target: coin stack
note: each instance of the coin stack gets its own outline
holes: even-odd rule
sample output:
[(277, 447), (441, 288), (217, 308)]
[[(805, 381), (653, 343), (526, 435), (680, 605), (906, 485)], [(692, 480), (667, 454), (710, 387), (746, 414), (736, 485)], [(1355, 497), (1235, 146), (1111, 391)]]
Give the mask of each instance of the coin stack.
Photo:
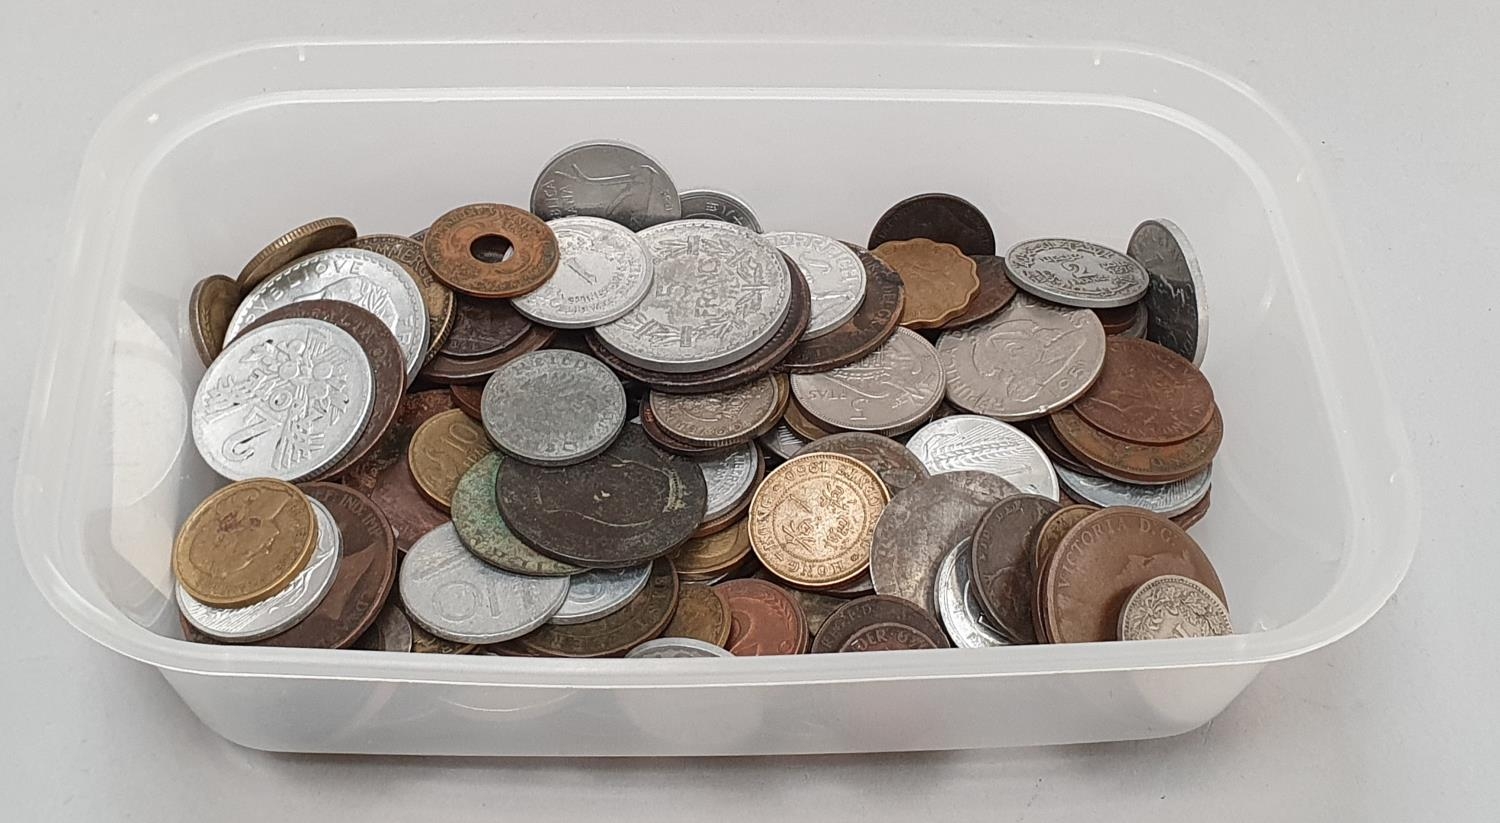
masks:
[(229, 480), (186, 518), (172, 550), (183, 635), (201, 642), (497, 655), (679, 657), (845, 652), (1229, 634), (1223, 589), (1205, 553), (1185, 531), (1208, 511), (1210, 470), (1224, 424), (1202, 372), (1207, 319), (1198, 264), (1181, 230), (1165, 219), (1141, 223), (1124, 253), (1078, 239), (1021, 241), (1001, 257), (984, 213), (953, 194), (922, 194), (897, 203), (878, 220), (865, 247), (806, 231), (764, 231), (746, 202), (719, 190), (678, 191), (660, 163), (625, 143), (593, 142), (570, 147), (544, 165), (527, 209), (489, 202), (458, 206), (413, 235), (362, 235), (344, 218), (323, 218), (289, 231), (255, 254), (236, 278), (215, 274), (191, 291), (189, 332), (206, 368), (192, 404), (193, 439), (206, 465)]

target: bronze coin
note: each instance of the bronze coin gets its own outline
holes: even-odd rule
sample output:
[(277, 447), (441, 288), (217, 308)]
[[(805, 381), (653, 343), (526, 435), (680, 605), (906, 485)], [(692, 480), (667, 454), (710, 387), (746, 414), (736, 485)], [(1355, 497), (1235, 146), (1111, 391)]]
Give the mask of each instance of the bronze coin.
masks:
[(497, 495), (502, 517), (522, 542), (555, 559), (590, 568), (616, 568), (635, 565), (662, 556), (686, 541), (703, 520), (707, 504), (707, 487), (701, 470), (692, 460), (662, 451), (636, 426), (625, 426), (619, 437), (599, 456), (566, 467), (543, 467), (509, 459), (502, 464), (497, 481)]
[(1107, 340), (1103, 367), (1097, 380), (1073, 405), (1073, 410), (1094, 427), (1129, 441), (1145, 444), (1166, 444), (1182, 441), (1202, 431), (1211, 421), (1215, 407), (1212, 389), (1205, 377), (1191, 362), (1163, 346), (1140, 339), (1114, 337)]
[(980, 282), (980, 289), (963, 312), (942, 324), (945, 331), (974, 324), (992, 317), (1007, 305), (1017, 293), (1017, 289), (1007, 273), (1003, 258), (992, 255), (971, 255), (977, 264), (976, 274)]
[(727, 581), (713, 587), (727, 600), (731, 615), (731, 628), (726, 647), (735, 656), (751, 656), (801, 654), (807, 650), (810, 638), (806, 619), (798, 602), (782, 587), (764, 580), (747, 578)]
[(710, 586), (700, 583), (685, 583), (680, 586), (676, 610), (670, 622), (661, 635), (668, 637), (684, 637), (696, 639), (721, 647), (728, 642), (731, 625), (730, 611), (726, 600)]
[(738, 567), (752, 552), (746, 521), (740, 517), (728, 527), (709, 535), (691, 538), (668, 555), (672, 560), (679, 573), (687, 577), (711, 578)]
[(1050, 416), (1050, 426), (1068, 450), (1088, 466), (1089, 472), (1125, 482), (1141, 484), (1166, 484), (1187, 478), (1201, 471), (1211, 463), (1221, 445), (1224, 431), (1222, 417), (1215, 405), (1209, 424), (1200, 432), (1176, 443), (1161, 445), (1144, 445), (1116, 437), (1094, 427), (1070, 409), (1059, 410)]
[(354, 338), (366, 355), (374, 374), (373, 395), (370, 416), (360, 436), (344, 455), (311, 478), (315, 480), (338, 476), (360, 460), (382, 439), (395, 417), (406, 387), (406, 368), (399, 343), (384, 322), (368, 311), (352, 303), (338, 300), (311, 300), (288, 304), (272, 310), (246, 327), (247, 332), (276, 321), (291, 318), (307, 318), (332, 323)]
[(787, 407), (783, 419), (787, 426), (800, 436), (810, 441), (825, 438), (840, 430), (811, 415), (793, 398)]
[(452, 384), (448, 389), (451, 393), (457, 406), (473, 419), (477, 421), (482, 421), (481, 401), (483, 394), (483, 387), (479, 385), (467, 384)]
[(356, 238), (357, 232), (352, 223), (338, 216), (316, 220), (293, 229), (270, 243), (254, 255), (242, 270), (236, 279), (242, 295), (247, 294), (256, 286), (268, 277), (302, 257), (317, 252), (344, 246)]
[[(560, 261), (560, 252), (556, 237), (544, 221), (521, 209), (501, 204), (477, 203), (456, 208), (439, 217), (428, 230), (422, 242), (426, 259), (439, 279), (461, 293), (480, 298), (507, 298), (529, 293), (548, 280), (555, 272)], [(497, 249), (507, 245), (512, 253), (497, 260), (486, 253), (487, 248)]]
[(1068, 503), (1063, 505), (1044, 520), (1036, 530), (1031, 541), (1031, 566), (1036, 577), (1046, 566), (1064, 535), (1087, 516), (1100, 510), (1099, 507), (1089, 504)]
[(956, 246), (920, 239), (889, 241), (874, 249), (873, 254), (899, 273), (907, 295), (900, 324), (911, 329), (935, 329), (964, 312), (979, 290), (980, 284), (975, 261), (964, 255)]
[(1096, 308), (1092, 309), (1099, 319), (1107, 335), (1121, 334), (1132, 327), (1143, 310), (1143, 302), (1139, 301), (1124, 306), (1109, 308)]
[(176, 581), (195, 599), (218, 608), (240, 608), (264, 601), (286, 588), (309, 564), (317, 544), (318, 524), (306, 495), (291, 484), (272, 478), (253, 478), (229, 484), (212, 493), (197, 506), (181, 526), (172, 546), (171, 565)]
[(1118, 633), (1118, 617), (1125, 600), (1138, 587), (1152, 578), (1172, 574), (1186, 576), (1208, 587), (1227, 605), (1219, 577), (1197, 543), (1175, 523), (1145, 510), (1128, 507), (1113, 507), (1091, 514), (1066, 534), (1048, 564), (1041, 612), (1048, 625), (1053, 642), (1088, 642), (1114, 640)]
[(815, 636), (832, 613), (847, 603), (848, 599), (817, 592), (812, 592), (788, 586), (787, 590), (798, 602), (807, 620), (810, 635)]
[(1053, 462), (1071, 470), (1087, 474), (1094, 474), (1093, 470), (1070, 451), (1057, 436), (1046, 417), (1013, 423), (1038, 444)]
[(428, 632), (408, 617), (408, 621), (412, 634), (411, 651), (415, 653), (463, 655), (475, 652), (478, 647), (474, 644), (467, 644), (459, 643), (435, 636)]
[(425, 498), (442, 510), (448, 511), (459, 481), (469, 468), (493, 450), (483, 427), (457, 408), (434, 415), (423, 423), (412, 436), (407, 452), (407, 464), (417, 487)]
[(523, 355), (540, 349), (548, 345), (556, 333), (556, 329), (534, 324), (515, 344), (506, 349), (487, 356), (474, 358), (454, 358), (441, 353), (432, 358), (423, 369), (419, 376), (434, 383), (449, 385), (464, 383), (482, 383), (497, 369)]
[(865, 297), (854, 316), (833, 330), (813, 339), (800, 341), (776, 369), (789, 373), (813, 373), (831, 370), (855, 362), (884, 344), (899, 326), (905, 303), (905, 291), (899, 274), (865, 249), (845, 243), (860, 259), (866, 271)]
[(427, 420), (437, 414), (455, 408), (452, 396), (446, 389), (409, 393), (402, 399), (393, 422), (384, 436), (367, 455), (343, 473), (341, 482), (366, 494), (387, 517), (394, 531), (397, 549), (403, 553), (420, 537), (448, 520), (447, 514), (432, 506), (417, 488), (407, 466), (406, 455), (413, 434)]
[(1061, 507), (1051, 499), (1034, 495), (1015, 495), (998, 501), (981, 519), (975, 529), (971, 545), (972, 579), (975, 594), (985, 615), (999, 632), (1013, 643), (1027, 644), (1036, 642), (1032, 611), (1035, 583), (1031, 559), (1032, 538), (1041, 523)]
[(691, 457), (709, 457), (723, 454), (736, 448), (735, 446), (706, 446), (683, 440), (663, 428), (649, 402), (638, 405), (638, 415), (641, 427), (651, 440), (663, 449), (671, 453)]
[(671, 620), (677, 607), (679, 593), (677, 577), (670, 560), (659, 558), (653, 563), (647, 585), (621, 609), (597, 620), (571, 625), (547, 624), (513, 642), (527, 651), (541, 656), (585, 658), (619, 656), (635, 646), (661, 635)]
[(879, 624), (899, 624), (926, 636), (932, 643), (933, 647), (946, 648), (950, 646), (945, 633), (935, 620), (915, 604), (898, 597), (876, 594), (847, 602), (829, 616), (812, 642), (811, 651), (815, 653), (832, 653), (841, 651), (846, 643), (864, 628)]
[(439, 353), (454, 358), (476, 358), (494, 354), (514, 345), (531, 330), (534, 324), (514, 309), (509, 300), (489, 300), (460, 295), (455, 298), (455, 308), (453, 328)]
[(824, 452), (840, 454), (854, 458), (873, 469), (893, 495), (929, 476), (928, 471), (914, 453), (901, 444), (885, 436), (862, 432), (845, 432), (825, 436), (814, 440), (801, 448), (794, 456)]
[(426, 360), (430, 361), (444, 346), (453, 328), (456, 314), (456, 301), (454, 292), (436, 278), (426, 261), (420, 240), (397, 235), (379, 234), (358, 237), (347, 245), (352, 248), (362, 249), (383, 255), (401, 264), (418, 286), (428, 318), (429, 336)]
[(241, 293), (237, 282), (225, 275), (213, 275), (197, 283), (190, 294), (189, 303), (189, 329), (195, 348), (205, 366), (209, 366), (221, 351), (230, 321), (240, 302)]
[(953, 245), (968, 255), (995, 255), (996, 243), (993, 230), (982, 211), (966, 200), (951, 194), (941, 193), (925, 193), (906, 198), (889, 208), (876, 222), (869, 239), (869, 248), (875, 248), (888, 241), (922, 238)]
[(789, 393), (784, 376), (769, 375), (731, 390), (690, 395), (650, 392), (646, 404), (659, 427), (677, 440), (706, 448), (731, 447), (746, 443), (773, 427), (779, 419)]
[(860, 652), (909, 650), (938, 648), (934, 640), (913, 628), (900, 623), (875, 623), (861, 627), (837, 650), (841, 652)]
[(875, 588), (873, 578), (868, 570), (845, 584), (820, 590), (820, 593), (846, 600), (858, 598), (875, 594)]
[(1182, 513), (1169, 518), (1185, 530), (1202, 520), (1209, 510), (1211, 494), (1211, 487), (1196, 504)]

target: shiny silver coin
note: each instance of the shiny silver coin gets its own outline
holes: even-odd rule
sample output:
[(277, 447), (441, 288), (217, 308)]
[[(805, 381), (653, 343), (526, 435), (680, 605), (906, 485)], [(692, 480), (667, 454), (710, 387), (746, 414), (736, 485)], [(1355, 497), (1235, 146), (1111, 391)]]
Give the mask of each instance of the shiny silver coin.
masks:
[(496, 643), (522, 636), (548, 621), (566, 601), (570, 578), (524, 576), (502, 571), (481, 561), (463, 546), (451, 521), (420, 537), (407, 552), (399, 571), (399, 595), (409, 618), (429, 633), (459, 643)]
[(652, 564), (647, 563), (629, 568), (589, 570), (569, 577), (568, 593), (562, 606), (548, 621), (556, 625), (572, 625), (600, 619), (614, 613), (623, 607), (646, 586)]
[(935, 579), (935, 603), (939, 618), (956, 648), (979, 648), (1010, 645), (1004, 637), (984, 621), (982, 610), (973, 591), (971, 576), (971, 537), (965, 537), (942, 560)]
[(354, 645), (355, 649), (397, 652), (412, 652), (413, 631), (409, 620), (396, 603), (388, 602), (382, 609), (373, 625), (358, 638)]
[(661, 165), (638, 149), (620, 142), (590, 142), (566, 148), (546, 164), (531, 193), (531, 212), (545, 220), (576, 215), (599, 217), (618, 223), (633, 231), (681, 218), (681, 207), (677, 189)]
[(1058, 479), (1050, 459), (1038, 445), (1018, 429), (1006, 423), (979, 415), (954, 415), (932, 421), (913, 434), (906, 445), (933, 475), (954, 471), (969, 470), (985, 471), (1003, 478), (1024, 493), (1041, 495), (1055, 501), (1059, 499)]
[(854, 316), (863, 302), (867, 280), (865, 269), (858, 256), (844, 244), (832, 238), (814, 233), (785, 231), (762, 234), (764, 238), (793, 259), (807, 280), (811, 294), (811, 316), (808, 327), (800, 339), (807, 340), (827, 334)]
[(1208, 342), (1209, 315), (1203, 278), (1196, 256), (1184, 233), (1174, 222), (1166, 219), (1144, 221), (1132, 234), (1126, 252), (1147, 271), (1149, 283), (1144, 302), (1148, 315), (1144, 338), (1170, 349), (1201, 367)]
[(276, 308), (305, 300), (328, 299), (352, 303), (374, 314), (392, 331), (400, 347), (409, 385), (424, 363), (428, 343), (429, 321), (420, 290), (412, 277), (401, 264), (383, 255), (363, 250), (340, 248), (309, 254), (267, 278), (247, 295), (233, 316), (226, 334), (228, 340), (234, 340), (246, 326)]
[(752, 211), (743, 200), (726, 192), (706, 189), (698, 189), (681, 192), (680, 197), (682, 219), (708, 219), (719, 220), (741, 226), (758, 233), (762, 231), (761, 225)]
[(695, 459), (704, 477), (708, 491), (708, 499), (704, 522), (718, 518), (728, 512), (750, 492), (761, 462), (758, 449), (752, 444), (747, 443), (722, 454)]
[(812, 416), (838, 429), (873, 432), (891, 435), (903, 432), (925, 420), (940, 403), (944, 394), (944, 379), (937, 352), (922, 336), (907, 328), (899, 328), (893, 336), (878, 349), (854, 363), (821, 373), (791, 375), (790, 384), (797, 402)]
[(1144, 509), (1166, 517), (1176, 516), (1193, 507), (1208, 493), (1211, 483), (1211, 466), (1186, 479), (1162, 485), (1140, 485), (1084, 474), (1058, 465), (1056, 472), (1069, 493), (1082, 501), (1103, 507), (1118, 506), (1130, 506)]
[(680, 637), (664, 637), (644, 642), (628, 652), (626, 658), (693, 658), (732, 657), (731, 653), (722, 648), (697, 639)]
[(782, 460), (789, 460), (811, 441), (801, 437), (784, 423), (779, 423), (769, 432), (757, 439), (760, 445)]
[(498, 448), (521, 461), (547, 466), (563, 466), (578, 463), (600, 454), (616, 439), (625, 422), (626, 396), (618, 377), (598, 359), (571, 350), (551, 349), (526, 354), (500, 367), (487, 381), (481, 399), (481, 417), (487, 433)]
[(178, 583), (175, 592), (178, 608), (191, 625), (208, 635), (230, 643), (248, 643), (274, 636), (292, 627), (312, 612), (332, 587), (342, 552), (342, 535), (330, 511), (318, 500), (310, 498), (318, 528), (317, 543), (309, 563), (286, 588), (265, 600), (240, 608), (218, 608), (204, 604), (194, 598)]
[(1141, 265), (1124, 254), (1099, 244), (1073, 239), (1049, 238), (1025, 241), (1014, 246), (1006, 253), (1007, 272), (1018, 287), (1034, 295), (1061, 304), (1084, 308), (1107, 308), (1127, 305), (1139, 299), (1147, 290), (1148, 277)]
[(270, 323), (234, 339), (206, 371), (194, 395), (191, 414), (192, 436), (202, 458), (214, 471), (232, 480), (266, 477), (294, 481), (314, 475), (341, 459), (363, 432), (372, 410), (374, 376), (368, 356), (352, 336), (331, 323), (307, 318), (290, 318)]
[(557, 239), (560, 255), (557, 272), (537, 289), (510, 301), (518, 312), (535, 321), (553, 327), (571, 329), (592, 327), (618, 319), (638, 305), (648, 292), (652, 281), (652, 262), (644, 244), (633, 232), (617, 223), (595, 217), (573, 216), (547, 222)]
[(639, 233), (654, 263), (653, 283), (646, 297), (635, 309), (613, 322), (597, 327), (600, 341), (620, 358), (650, 370), (678, 373), (704, 371), (739, 361), (757, 350), (775, 335), (791, 305), (791, 274), (781, 253), (759, 235), (729, 223), (707, 220), (686, 220), (654, 226)]
[(1019, 421), (1044, 416), (1073, 402), (1089, 388), (1102, 370), (1106, 348), (1106, 334), (1098, 317), (1092, 310), (1064, 307), (1019, 294), (1000, 312), (986, 321), (941, 334), (936, 348), (946, 382), (948, 402), (961, 409), (1007, 421)]

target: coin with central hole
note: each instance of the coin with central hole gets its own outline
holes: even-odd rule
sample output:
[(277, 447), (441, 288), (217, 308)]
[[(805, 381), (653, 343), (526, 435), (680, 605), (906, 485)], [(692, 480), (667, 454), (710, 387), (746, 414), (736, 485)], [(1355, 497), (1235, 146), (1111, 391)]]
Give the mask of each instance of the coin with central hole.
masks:
[(833, 453), (816, 453), (794, 458), (770, 473), (755, 493), (749, 512), (749, 527), (752, 546), (764, 566), (778, 576), (796, 585), (816, 588), (834, 586), (854, 578), (869, 566), (872, 535), (890, 495), (874, 471), (856, 459)]
[(1044, 520), (1060, 509), (1059, 504), (1048, 498), (1027, 494), (1008, 497), (997, 502), (981, 519), (975, 529), (971, 546), (971, 573), (976, 595), (986, 616), (1011, 642), (1025, 644), (1037, 642), (1032, 618), (1035, 583), (1031, 561), (1032, 539)]
[[(523, 210), (503, 204), (477, 203), (456, 208), (439, 217), (428, 230), (423, 240), (424, 254), (436, 277), (457, 291), (480, 298), (502, 298), (523, 295), (535, 289), (551, 278), (559, 265), (560, 255), (557, 240), (552, 231), (541, 219)], [(510, 251), (498, 260), (486, 253), (488, 248), (507, 245)]]
[(553, 276), (533, 291), (513, 300), (515, 309), (535, 321), (559, 328), (571, 329), (592, 327), (615, 320), (632, 310), (648, 293), (653, 277), (653, 264), (644, 244), (635, 234), (617, 223), (594, 217), (577, 216), (554, 219), (547, 224), (555, 234), (560, 251), (560, 262)]
[(786, 232), (763, 233), (763, 238), (791, 257), (806, 278), (811, 291), (812, 315), (802, 339), (814, 339), (833, 331), (855, 315), (865, 297), (867, 280), (865, 268), (856, 254), (838, 241), (826, 236), (807, 232)]
[(669, 560), (658, 559), (649, 565), (650, 571), (645, 587), (616, 611), (596, 620), (570, 625), (546, 625), (521, 638), (518, 643), (522, 649), (533, 654), (554, 657), (595, 657), (618, 656), (641, 643), (659, 636), (670, 621), (676, 607), (678, 596), (677, 577)]
[(741, 199), (726, 192), (707, 189), (699, 189), (680, 192), (681, 219), (715, 219), (741, 226), (755, 232), (762, 232), (761, 225), (748, 205)]
[(944, 388), (941, 366), (933, 346), (914, 331), (900, 328), (885, 344), (859, 361), (824, 373), (791, 375), (793, 397), (808, 412), (823, 421), (844, 430), (884, 432), (908, 430), (925, 419), (942, 400)]
[(915, 454), (933, 475), (959, 470), (975, 470), (989, 472), (1004, 479), (1024, 493), (1041, 495), (1056, 500), (1059, 495), (1058, 480), (1050, 459), (1038, 445), (1014, 426), (981, 415), (952, 415), (934, 421), (921, 428), (907, 441), (907, 448)]
[(514, 535), (501, 517), (496, 499), (496, 477), (504, 458), (499, 452), (491, 452), (477, 462), (460, 478), (452, 499), (452, 519), (461, 541), (473, 553), (482, 560), (501, 569), (519, 574), (543, 576), (563, 576), (581, 573), (585, 569), (538, 554)]
[(623, 387), (613, 372), (595, 358), (568, 350), (544, 350), (524, 355), (498, 369), (486, 383), (481, 405), (484, 428), (495, 445), (514, 458), (539, 465), (562, 466), (582, 462), (604, 451), (614, 440), (625, 423), (626, 400)]
[(1020, 288), (1048, 301), (1081, 308), (1108, 308), (1127, 305), (1141, 298), (1147, 290), (1148, 276), (1140, 264), (1120, 252), (1098, 244), (1075, 239), (1048, 238), (1025, 241), (1012, 246), (1005, 256), (1009, 274)]
[(576, 215), (599, 217), (619, 223), (634, 231), (683, 217), (682, 208), (676, 187), (661, 165), (638, 149), (620, 142), (601, 141), (580, 144), (565, 149), (547, 163), (534, 185), (530, 200), (531, 211), (547, 220)]

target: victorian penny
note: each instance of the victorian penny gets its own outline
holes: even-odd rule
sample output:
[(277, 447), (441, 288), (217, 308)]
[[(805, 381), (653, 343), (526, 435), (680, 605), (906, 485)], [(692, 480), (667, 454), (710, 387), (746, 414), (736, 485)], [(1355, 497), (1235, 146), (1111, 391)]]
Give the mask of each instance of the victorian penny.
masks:
[(767, 376), (730, 390), (692, 395), (649, 393), (647, 403), (659, 427), (678, 439), (704, 447), (727, 447), (749, 442), (774, 426), (784, 408), (789, 392), (784, 386), (785, 377)]
[(854, 458), (874, 470), (891, 493), (895, 494), (928, 477), (928, 472), (916, 455), (901, 444), (885, 436), (862, 432), (844, 432), (819, 438), (802, 447), (795, 456), (813, 453), (834, 453)]
[(491, 452), (474, 464), (460, 479), (454, 493), (452, 503), (452, 518), (461, 541), (468, 550), (482, 560), (501, 569), (520, 574), (539, 576), (566, 576), (583, 572), (583, 568), (541, 555), (524, 544), (514, 535), (501, 517), (496, 499), (496, 478), (504, 457), (498, 452)]
[(1058, 504), (1050, 499), (1035, 495), (1015, 495), (999, 501), (982, 517), (975, 529), (971, 545), (971, 572), (975, 593), (985, 614), (996, 628), (1013, 643), (1027, 644), (1037, 642), (1031, 613), (1035, 584), (1031, 560), (1032, 537), (1044, 519), (1059, 510)]
[(873, 249), (873, 254), (895, 270), (903, 281), (906, 297), (900, 325), (913, 329), (936, 328), (964, 312), (981, 287), (975, 261), (963, 254), (956, 246), (920, 238), (885, 243)]
[(416, 282), (426, 310), (429, 327), (427, 361), (436, 355), (443, 347), (453, 328), (456, 312), (455, 293), (436, 278), (425, 259), (422, 243), (418, 240), (397, 235), (379, 234), (358, 237), (349, 243), (349, 247), (362, 249), (383, 255), (402, 265)]
[(272, 274), (287, 266), (297, 259), (309, 254), (347, 245), (358, 235), (355, 227), (347, 220), (337, 217), (329, 217), (313, 221), (293, 229), (270, 243), (253, 256), (237, 277), (237, 283), (242, 294), (246, 294)]
[(439, 353), (454, 358), (476, 358), (494, 354), (513, 346), (533, 328), (534, 324), (513, 308), (509, 300), (490, 300), (458, 295), (454, 301), (455, 306), (453, 327), (444, 345), (440, 347)]
[(1143, 340), (1115, 337), (1108, 340), (1103, 369), (1091, 388), (1078, 399), (1072, 409), (1092, 426), (1122, 439), (1143, 444), (1166, 444), (1182, 441), (1202, 431), (1211, 421), (1215, 407), (1212, 388), (1201, 372), (1189, 361), (1160, 345)]
[(244, 607), (263, 601), (283, 590), (307, 567), (318, 544), (318, 526), (312, 505), (300, 490), (286, 482), (266, 477), (236, 482), (219, 489), (198, 505), (179, 530), (173, 547), (172, 568), (177, 581), (190, 596), (207, 605), (223, 609)]
[(669, 556), (680, 574), (688, 578), (711, 578), (738, 567), (752, 551), (746, 520), (739, 520), (732, 526), (709, 535), (692, 538), (673, 551)]
[(1196, 580), (1178, 575), (1164, 575), (1152, 579), (1141, 585), (1129, 596), (1120, 612), (1118, 632), (1120, 640), (1140, 640), (1231, 635), (1233, 631), (1227, 607), (1211, 590)]
[(410, 393), (402, 399), (393, 422), (376, 446), (341, 475), (343, 482), (369, 496), (389, 520), (394, 531), (397, 550), (404, 552), (417, 539), (448, 519), (446, 514), (431, 505), (418, 489), (407, 466), (406, 455), (413, 435), (419, 426), (434, 415), (454, 408), (454, 400), (447, 391), (437, 390)]
[(680, 587), (676, 609), (671, 621), (663, 632), (663, 636), (692, 638), (721, 647), (728, 641), (731, 625), (731, 618), (728, 603), (716, 590), (702, 583), (683, 583)]
[(197, 283), (190, 294), (189, 303), (189, 330), (196, 349), (205, 366), (209, 366), (222, 350), (229, 323), (238, 306), (241, 294), (238, 282), (225, 275), (213, 275)]
[(1062, 506), (1045, 519), (1032, 534), (1030, 550), (1031, 566), (1034, 576), (1039, 576), (1042, 569), (1046, 567), (1053, 553), (1067, 532), (1092, 513), (1099, 511), (1099, 507), (1089, 504), (1076, 503)]
[(876, 223), (869, 238), (869, 248), (875, 248), (889, 241), (923, 238), (953, 245), (968, 255), (994, 255), (997, 247), (993, 231), (984, 214), (970, 202), (955, 195), (943, 193), (925, 193), (904, 199), (887, 210)]
[(813, 417), (837, 429), (886, 433), (905, 431), (923, 422), (943, 399), (944, 381), (938, 356), (930, 343), (910, 329), (899, 329), (885, 344), (860, 360), (830, 371), (816, 374), (794, 374), (791, 378), (792, 397)]
[(811, 649), (812, 653), (829, 653), (842, 651), (847, 643), (863, 630), (871, 626), (890, 624), (899, 625), (924, 636), (931, 642), (931, 647), (948, 648), (949, 643), (940, 625), (927, 613), (912, 602), (899, 597), (884, 595), (874, 595), (847, 602), (828, 617), (812, 642)]
[(650, 576), (644, 589), (619, 610), (598, 620), (570, 625), (546, 625), (520, 638), (516, 643), (528, 652), (548, 657), (595, 657), (618, 656), (637, 645), (660, 635), (670, 622), (677, 607), (678, 585), (676, 574), (669, 559), (659, 558), (651, 566)]
[(876, 523), (890, 496), (874, 471), (856, 459), (833, 453), (814, 453), (791, 459), (769, 474), (756, 491), (750, 507), (749, 528), (752, 545), (764, 567), (795, 585), (814, 588), (837, 585), (855, 577), (869, 565), (870, 547)]
[(881, 346), (898, 328), (905, 303), (905, 291), (900, 276), (892, 269), (865, 249), (846, 243), (859, 259), (864, 269), (866, 281), (864, 297), (854, 315), (844, 323), (815, 338), (801, 340), (777, 367), (779, 371), (791, 373), (813, 373), (826, 371), (855, 362)]
[[(535, 289), (553, 275), (559, 265), (560, 253), (556, 237), (543, 220), (521, 209), (501, 204), (477, 203), (456, 208), (439, 217), (428, 230), (423, 240), (424, 255), (437, 278), (459, 292), (480, 298), (505, 298), (525, 294)], [(508, 244), (513, 253), (497, 261), (490, 259), (485, 249)]]
[(938, 648), (936, 642), (930, 637), (914, 628), (900, 623), (888, 622), (868, 625), (860, 628), (837, 650), (841, 652), (858, 652), (927, 649)]
[(735, 656), (799, 654), (807, 650), (810, 638), (805, 617), (798, 602), (782, 587), (764, 580), (749, 578), (726, 581), (713, 587), (726, 599), (731, 615), (731, 628), (726, 647)]
[(971, 255), (977, 265), (976, 274), (980, 282), (980, 289), (963, 312), (942, 325), (943, 330), (951, 330), (971, 325), (989, 318), (1004, 308), (1016, 295), (1017, 289), (1006, 273), (1004, 259), (996, 255)]
[(514, 345), (490, 355), (472, 358), (455, 358), (441, 353), (431, 359), (421, 372), (421, 376), (433, 382), (448, 385), (460, 383), (482, 382), (502, 366), (525, 354), (542, 349), (553, 340), (558, 330), (548, 327), (534, 324)]
[(452, 384), (449, 389), (457, 406), (476, 421), (482, 421), (482, 410), (481, 405), (484, 387), (471, 384)]
[(1222, 418), (1215, 405), (1209, 424), (1201, 431), (1180, 442), (1164, 445), (1144, 445), (1113, 436), (1092, 426), (1071, 409), (1061, 409), (1050, 416), (1050, 426), (1067, 449), (1085, 463), (1092, 472), (1124, 482), (1150, 484), (1170, 483), (1196, 474), (1211, 463), (1221, 445), (1224, 431)]
[(450, 509), (454, 492), (462, 475), (492, 450), (483, 428), (459, 409), (453, 409), (432, 416), (413, 433), (407, 453), (407, 462), (413, 478), (424, 496), (436, 506), (444, 510)]

